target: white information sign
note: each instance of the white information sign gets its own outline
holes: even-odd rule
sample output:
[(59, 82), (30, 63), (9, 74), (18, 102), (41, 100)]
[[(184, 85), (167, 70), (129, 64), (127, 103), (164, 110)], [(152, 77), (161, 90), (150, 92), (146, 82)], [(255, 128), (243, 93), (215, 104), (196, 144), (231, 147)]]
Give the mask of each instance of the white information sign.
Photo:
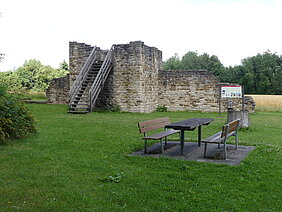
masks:
[(221, 89), (221, 97), (224, 98), (242, 98), (242, 86), (237, 86), (233, 85), (235, 86), (229, 85), (231, 86), (222, 86)]

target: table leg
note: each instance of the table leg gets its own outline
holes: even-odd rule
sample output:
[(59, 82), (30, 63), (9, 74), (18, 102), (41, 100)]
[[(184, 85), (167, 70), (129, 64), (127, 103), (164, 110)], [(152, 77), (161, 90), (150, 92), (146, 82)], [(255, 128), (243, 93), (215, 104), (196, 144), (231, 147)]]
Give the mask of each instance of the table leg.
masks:
[(181, 130), (181, 155), (185, 154), (184, 153), (184, 137), (185, 133), (184, 135), (184, 130)]
[(200, 148), (201, 144), (202, 137), (201, 134), (202, 136), (201, 130), (201, 126), (198, 126), (198, 145)]

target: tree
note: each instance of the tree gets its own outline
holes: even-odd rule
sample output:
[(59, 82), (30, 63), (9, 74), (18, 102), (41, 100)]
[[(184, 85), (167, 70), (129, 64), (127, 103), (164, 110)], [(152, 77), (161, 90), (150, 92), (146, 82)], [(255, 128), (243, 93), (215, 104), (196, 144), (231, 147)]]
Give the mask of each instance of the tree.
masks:
[(221, 77), (224, 71), (224, 67), (222, 63), (220, 61), (217, 56), (214, 55), (210, 56), (209, 54), (205, 53), (201, 55), (200, 56), (197, 52), (189, 51), (183, 56), (181, 60), (179, 58), (177, 54), (174, 56), (168, 59), (164, 64), (164, 70), (169, 70), (167, 69), (176, 70), (207, 70), (219, 77)]
[(179, 54), (175, 54), (172, 58), (171, 56), (168, 60), (167, 59), (163, 66), (164, 70), (179, 70), (181, 68), (180, 59), (178, 55)]
[(65, 60), (61, 63), (60, 64), (60, 68), (59, 69), (63, 70), (68, 71), (69, 69), (67, 62)]
[(61, 69), (55, 69), (50, 66), (46, 66), (42, 65), (40, 61), (34, 59), (30, 59), (32, 60), (25, 61), (25, 63), (14, 71), (4, 72), (0, 73), (1, 78), (0, 81), (8, 87), (9, 91), (16, 92), (20, 92), (24, 90), (43, 91), (47, 89), (53, 78), (58, 78), (63, 77), (69, 72), (65, 69), (67, 68), (67, 63), (60, 64)]
[(0, 72), (0, 84), (1, 84), (7, 87), (9, 92), (17, 93), (18, 92), (22, 92), (23, 90), (20, 79), (19, 78), (16, 74), (11, 71), (7, 72)]
[(168, 59), (164, 64), (164, 69), (185, 70), (193, 70), (204, 69), (209, 71), (219, 78), (220, 82), (237, 83), (245, 86), (244, 87), (245, 93), (260, 94), (282, 94), (282, 56), (277, 55), (276, 53), (271, 53), (270, 50), (252, 57), (248, 57), (242, 60), (242, 64), (238, 66), (230, 67), (224, 67), (216, 55), (211, 56), (206, 53), (200, 55), (196, 52), (189, 51), (183, 56), (181, 60), (175, 56)]
[(15, 70), (16, 75), (19, 77), (22, 85), (22, 87), (24, 87), (30, 90), (31, 89), (35, 87), (35, 83), (36, 83), (35, 79), (37, 74), (42, 66), (43, 66), (40, 61), (33, 59), (24, 62), (23, 66), (22, 66)]
[(282, 86), (281, 82), (282, 76), (282, 57), (277, 55), (276, 53), (272, 53), (269, 51), (267, 51), (262, 54), (258, 54), (252, 57), (248, 57), (242, 60), (242, 65), (233, 67), (226, 68), (224, 73), (226, 77), (224, 82), (238, 83), (244, 86), (245, 93), (260, 94), (282, 94)]
[(279, 57), (276, 53), (272, 53), (269, 51), (267, 51), (262, 54), (258, 54), (255, 56), (247, 58), (242, 61), (242, 64), (244, 68), (245, 75), (243, 80), (250, 92), (258, 94), (279, 94), (278, 90), (280, 90), (281, 84), (281, 80), (279, 85), (276, 80), (279, 79), (281, 75), (282, 71), (281, 60), (281, 56)]
[(35, 82), (34, 88), (37, 90), (43, 90), (45, 91), (48, 87), (52, 80), (52, 79), (57, 78), (59, 78), (65, 76), (68, 72), (67, 70), (63, 69), (54, 69), (50, 66), (42, 66), (38, 71), (34, 79), (36, 83)]

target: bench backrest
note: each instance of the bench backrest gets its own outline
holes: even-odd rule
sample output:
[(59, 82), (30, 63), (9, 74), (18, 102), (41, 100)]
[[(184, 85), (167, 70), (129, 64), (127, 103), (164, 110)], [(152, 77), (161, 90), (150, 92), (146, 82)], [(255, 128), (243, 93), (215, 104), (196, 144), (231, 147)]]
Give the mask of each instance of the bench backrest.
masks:
[(237, 119), (233, 121), (228, 123), (229, 124), (224, 125), (222, 129), (222, 133), (221, 136), (222, 138), (233, 132), (237, 132), (239, 125), (239, 123), (240, 119)]
[(163, 128), (167, 125), (170, 124), (170, 121), (168, 117), (162, 117), (164, 118), (160, 118), (156, 119), (143, 122), (139, 122), (138, 125), (140, 133), (146, 133), (146, 132), (158, 129)]

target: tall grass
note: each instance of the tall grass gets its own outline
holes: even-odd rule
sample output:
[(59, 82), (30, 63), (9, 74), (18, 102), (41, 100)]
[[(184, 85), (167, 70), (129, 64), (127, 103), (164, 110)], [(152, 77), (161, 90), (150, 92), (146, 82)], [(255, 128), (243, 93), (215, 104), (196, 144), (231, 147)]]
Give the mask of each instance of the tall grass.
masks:
[(274, 112), (282, 112), (282, 95), (247, 95), (253, 97), (256, 103), (256, 111)]

